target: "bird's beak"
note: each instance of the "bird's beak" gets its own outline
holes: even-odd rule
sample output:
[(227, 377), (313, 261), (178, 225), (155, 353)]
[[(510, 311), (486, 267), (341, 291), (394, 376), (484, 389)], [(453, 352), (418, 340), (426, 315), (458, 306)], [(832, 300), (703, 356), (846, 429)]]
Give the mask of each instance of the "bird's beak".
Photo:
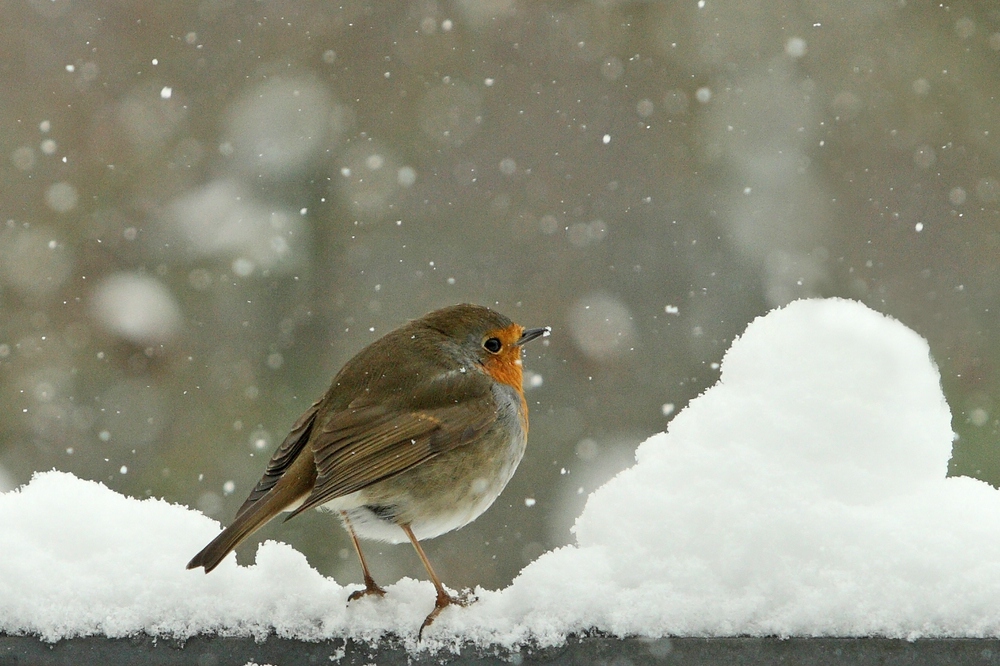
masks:
[(528, 329), (524, 330), (521, 336), (515, 344), (520, 346), (537, 338), (550, 336), (551, 331), (551, 327), (544, 327)]

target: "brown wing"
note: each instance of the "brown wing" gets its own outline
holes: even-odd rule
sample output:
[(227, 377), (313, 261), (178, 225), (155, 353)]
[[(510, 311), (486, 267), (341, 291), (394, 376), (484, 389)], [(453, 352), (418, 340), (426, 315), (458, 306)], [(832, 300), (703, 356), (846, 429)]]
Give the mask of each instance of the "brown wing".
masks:
[(236, 514), (237, 519), (243, 514), (255, 503), (270, 491), (296, 458), (310, 438), (322, 398), (314, 403), (295, 423), (288, 435), (272, 456), (262, 477)]
[(452, 403), (447, 406), (393, 414), (382, 405), (351, 407), (333, 416), (321, 431), (313, 433), (312, 446), (318, 473), (318, 477), (312, 494), (289, 517), (338, 497), (344, 496), (409, 469), (441, 453), (469, 443), (491, 426), (497, 417), (496, 404), (490, 393)]

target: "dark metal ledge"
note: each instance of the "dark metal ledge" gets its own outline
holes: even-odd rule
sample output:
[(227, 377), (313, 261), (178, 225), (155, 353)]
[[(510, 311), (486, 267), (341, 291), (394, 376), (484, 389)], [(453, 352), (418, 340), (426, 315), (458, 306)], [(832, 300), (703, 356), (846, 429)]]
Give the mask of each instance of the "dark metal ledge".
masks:
[(508, 651), (467, 647), (459, 654), (447, 652), (408, 654), (398, 640), (385, 640), (376, 645), (344, 639), (313, 643), (274, 637), (258, 643), (254, 639), (199, 636), (182, 642), (142, 636), (124, 639), (89, 637), (46, 643), (33, 636), (0, 635), (0, 666), (100, 665), (137, 664), (152, 666), (242, 666), (250, 662), (283, 666), (316, 665), (360, 666), (375, 663), (381, 666), (407, 666), (413, 664), (484, 665), (513, 665), (688, 666), (737, 664), (744, 666), (761, 664), (911, 666), (932, 664), (1000, 666), (1000, 639), (923, 639), (912, 641), (878, 638), (724, 638), (620, 639), (596, 636), (571, 638), (564, 647)]

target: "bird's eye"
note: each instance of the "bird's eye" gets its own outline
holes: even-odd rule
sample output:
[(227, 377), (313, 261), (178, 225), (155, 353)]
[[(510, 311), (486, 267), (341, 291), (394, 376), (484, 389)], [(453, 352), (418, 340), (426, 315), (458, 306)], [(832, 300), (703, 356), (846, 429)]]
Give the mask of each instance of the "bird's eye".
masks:
[(483, 347), (488, 351), (495, 354), (499, 352), (502, 348), (502, 344), (501, 340), (495, 337), (490, 337), (483, 343)]

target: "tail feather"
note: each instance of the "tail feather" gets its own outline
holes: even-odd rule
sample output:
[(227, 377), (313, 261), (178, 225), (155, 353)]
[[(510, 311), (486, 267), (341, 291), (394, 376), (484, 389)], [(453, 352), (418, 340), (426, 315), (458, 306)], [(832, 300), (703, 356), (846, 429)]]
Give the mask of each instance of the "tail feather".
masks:
[(280, 513), (296, 507), (309, 495), (315, 482), (316, 472), (311, 455), (300, 455), (284, 473), (277, 483), (264, 495), (250, 504), (245, 504), (233, 522), (195, 556), (187, 565), (187, 570), (203, 566), (206, 572), (212, 571), (225, 557), (258, 529)]
[(254, 532), (282, 511), (283, 507), (267, 506), (272, 503), (265, 501), (256, 504), (248, 511), (241, 515), (229, 526), (198, 553), (192, 559), (187, 565), (187, 569), (193, 569), (201, 566), (205, 568), (206, 573), (211, 571), (232, 551), (236, 548)]

